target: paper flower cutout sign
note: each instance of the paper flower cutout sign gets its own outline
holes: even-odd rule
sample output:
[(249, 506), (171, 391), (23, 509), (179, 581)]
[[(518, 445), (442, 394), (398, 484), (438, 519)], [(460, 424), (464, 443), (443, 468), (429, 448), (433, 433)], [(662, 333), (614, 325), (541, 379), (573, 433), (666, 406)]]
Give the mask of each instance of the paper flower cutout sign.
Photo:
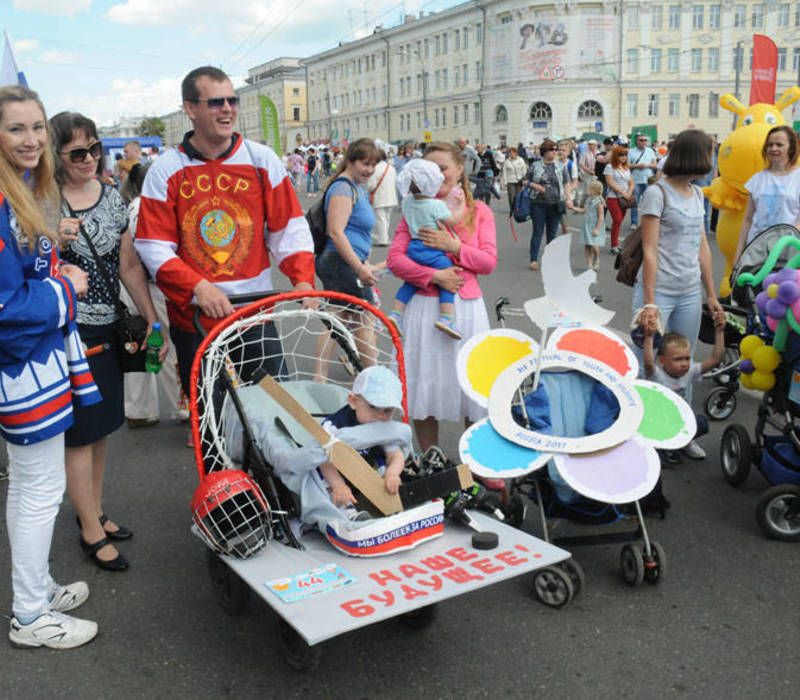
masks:
[[(488, 408), (489, 416), (464, 431), (459, 444), (461, 457), (477, 475), (494, 478), (520, 477), (552, 462), (565, 483), (583, 496), (608, 503), (627, 503), (647, 495), (658, 481), (660, 466), (656, 448), (673, 449), (687, 445), (696, 431), (695, 417), (687, 403), (670, 389), (651, 382), (637, 380), (638, 362), (626, 344), (609, 329), (575, 321), (573, 307), (568, 306), (569, 327), (558, 327), (543, 347), (521, 332), (508, 329), (490, 330), (473, 338), (460, 350), (457, 361), (460, 386), (472, 398)], [(617, 401), (610, 425), (586, 434), (588, 409), (594, 405), (598, 383), (607, 391), (600, 392), (605, 406)], [(545, 339), (548, 321), (562, 312), (558, 302), (535, 300), (531, 316)], [(567, 265), (567, 269), (547, 279), (574, 280), (561, 241), (570, 237), (562, 236), (548, 246), (548, 252), (558, 240), (557, 255), (543, 256), (543, 265)], [(534, 400), (543, 429), (527, 424), (530, 413), (522, 408), (527, 396)], [(612, 314), (591, 302), (591, 317), (610, 319)], [(530, 396), (541, 372), (545, 372), (545, 391)], [(556, 426), (571, 426), (569, 434), (558, 434)]]

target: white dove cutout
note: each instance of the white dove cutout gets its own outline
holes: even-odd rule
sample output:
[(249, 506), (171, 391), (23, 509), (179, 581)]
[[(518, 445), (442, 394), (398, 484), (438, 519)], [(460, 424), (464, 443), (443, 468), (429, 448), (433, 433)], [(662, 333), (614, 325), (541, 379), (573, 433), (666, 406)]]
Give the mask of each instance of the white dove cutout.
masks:
[(590, 285), (596, 282), (596, 273), (590, 269), (577, 276), (572, 275), (570, 260), (571, 234), (559, 235), (546, 246), (542, 257), (541, 272), (545, 296), (525, 302), (523, 306), (524, 310), (538, 328), (545, 332), (548, 327), (577, 325), (582, 324), (604, 326), (612, 319), (616, 312), (601, 307), (594, 302), (589, 292)]
[[(606, 503), (627, 503), (644, 497), (654, 488), (661, 470), (656, 449), (673, 449), (686, 445), (697, 431), (693, 412), (683, 399), (665, 387), (637, 379), (639, 364), (627, 344), (605, 325), (615, 313), (594, 303), (587, 289), (597, 276), (591, 271), (573, 277), (569, 260), (570, 236), (565, 234), (547, 246), (541, 262), (546, 296), (524, 303), (526, 313), (542, 333), (539, 342), (515, 329), (495, 329), (473, 336), (460, 348), (457, 360), (459, 384), (468, 396), (488, 409), (488, 417), (476, 422), (462, 434), (459, 443), (460, 456), (476, 475), (493, 478), (517, 478), (550, 464), (547, 472), (583, 496)], [(612, 398), (609, 424), (588, 434), (587, 421), (592, 403), (603, 390)], [(530, 419), (539, 418), (542, 405), (552, 427), (537, 431)], [(553, 434), (555, 424), (567, 427), (566, 415), (579, 430), (568, 435)], [(536, 393), (540, 371), (546, 371), (545, 392)], [(533, 387), (525, 379), (534, 375)]]

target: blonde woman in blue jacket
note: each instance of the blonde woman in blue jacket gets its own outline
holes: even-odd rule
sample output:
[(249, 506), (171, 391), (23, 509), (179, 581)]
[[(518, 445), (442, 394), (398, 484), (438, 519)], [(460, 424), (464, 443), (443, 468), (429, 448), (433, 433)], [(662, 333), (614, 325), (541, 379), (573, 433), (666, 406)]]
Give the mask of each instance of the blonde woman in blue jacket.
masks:
[(87, 293), (87, 275), (75, 266), (60, 264), (54, 234), (50, 232), (38, 203), (56, 196), (46, 117), (38, 95), (25, 87), (0, 87), (0, 433), (7, 443), (9, 459), (9, 480), (6, 511), (12, 563), (13, 611), (8, 635), (13, 646), (65, 649), (82, 645), (97, 636), (97, 623), (63, 614), (82, 604), (89, 596), (87, 583), (80, 581), (62, 587), (50, 576), (48, 560), (54, 525), (66, 484), (63, 432), (72, 424), (72, 396), (87, 404), (99, 401), (75, 325), (76, 297)]

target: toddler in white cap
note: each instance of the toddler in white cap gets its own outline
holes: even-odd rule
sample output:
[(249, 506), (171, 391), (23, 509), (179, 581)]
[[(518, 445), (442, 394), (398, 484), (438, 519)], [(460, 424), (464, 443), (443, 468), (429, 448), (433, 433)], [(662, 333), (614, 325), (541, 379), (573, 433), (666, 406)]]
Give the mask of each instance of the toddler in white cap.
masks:
[[(404, 197), (401, 207), (410, 232), (411, 239), (405, 254), (418, 264), (437, 269), (445, 269), (454, 265), (445, 252), (427, 245), (420, 239), (419, 232), (421, 228), (437, 229), (437, 221), (451, 227), (459, 223), (443, 201), (435, 198), (444, 181), (444, 177), (437, 165), (431, 161), (420, 159), (411, 159), (397, 176), (397, 187)], [(440, 316), (434, 325), (438, 329), (457, 339), (462, 337), (454, 325), (454, 294), (439, 287)], [(400, 288), (395, 298), (394, 308), (388, 317), (400, 331), (405, 306), (419, 289), (406, 281)]]
[[(356, 378), (346, 405), (326, 418), (321, 425), (334, 435), (338, 429), (352, 427), (369, 423), (384, 424), (392, 419), (396, 408), (402, 410), (403, 392), (401, 382), (395, 374), (384, 366), (376, 365), (363, 369)], [(402, 446), (386, 447), (375, 446), (361, 454), (368, 460), (377, 464), (378, 472), (382, 470), (386, 489), (390, 494), (396, 494), (401, 483), (400, 474), (403, 469), (405, 460)], [(347, 506), (355, 503), (355, 499), (346, 481), (331, 462), (325, 462), (319, 468), (330, 489), (332, 502), (338, 506)]]

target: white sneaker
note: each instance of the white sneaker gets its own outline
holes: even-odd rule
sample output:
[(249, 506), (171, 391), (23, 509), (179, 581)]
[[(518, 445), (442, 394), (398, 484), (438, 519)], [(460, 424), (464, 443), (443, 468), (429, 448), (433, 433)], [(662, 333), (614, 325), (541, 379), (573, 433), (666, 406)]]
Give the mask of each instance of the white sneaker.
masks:
[(684, 454), (688, 457), (695, 460), (701, 460), (706, 458), (706, 452), (703, 448), (698, 445), (696, 441), (692, 440), (689, 444), (684, 447), (683, 450)]
[(50, 596), (48, 606), (51, 611), (63, 613), (75, 609), (84, 603), (89, 598), (89, 588), (86, 582), (78, 581), (62, 586), (55, 583)]
[(71, 649), (82, 645), (92, 640), (97, 634), (98, 630), (97, 623), (72, 617), (59, 612), (48, 610), (28, 625), (21, 625), (15, 617), (11, 618), (9, 636), (12, 646), (19, 648), (30, 648), (45, 647), (55, 649)]

